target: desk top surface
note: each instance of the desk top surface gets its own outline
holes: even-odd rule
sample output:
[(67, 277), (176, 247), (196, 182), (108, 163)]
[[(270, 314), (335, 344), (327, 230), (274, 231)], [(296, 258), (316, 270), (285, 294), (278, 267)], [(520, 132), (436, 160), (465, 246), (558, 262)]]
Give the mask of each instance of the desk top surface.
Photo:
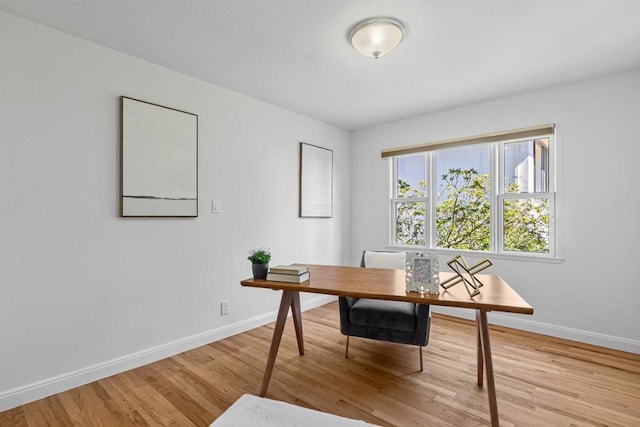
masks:
[[(426, 304), (526, 314), (533, 314), (533, 308), (521, 297), (498, 275), (480, 274), (475, 275), (483, 285), (480, 289), (481, 293), (471, 299), (463, 283), (459, 283), (446, 290), (440, 288), (440, 293), (436, 295), (406, 292), (405, 279), (405, 271), (386, 269), (317, 265), (309, 265), (310, 280), (299, 284), (255, 279), (247, 279), (240, 282), (243, 286), (282, 290), (287, 290), (343, 296), (404, 301)], [(453, 277), (454, 273), (440, 272), (440, 282)]]

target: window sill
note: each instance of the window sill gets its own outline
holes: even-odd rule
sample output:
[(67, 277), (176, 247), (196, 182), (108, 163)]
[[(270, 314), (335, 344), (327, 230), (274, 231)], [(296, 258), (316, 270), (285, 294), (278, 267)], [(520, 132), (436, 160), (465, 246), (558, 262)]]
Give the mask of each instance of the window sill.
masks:
[(476, 251), (450, 249), (432, 248), (428, 248), (412, 246), (392, 245), (387, 245), (386, 249), (390, 250), (407, 251), (423, 251), (433, 253), (440, 255), (448, 255), (452, 257), (460, 254), (470, 258), (485, 258), (507, 260), (515, 261), (534, 262), (554, 264), (562, 264), (565, 260), (563, 257), (535, 254), (500, 253)]

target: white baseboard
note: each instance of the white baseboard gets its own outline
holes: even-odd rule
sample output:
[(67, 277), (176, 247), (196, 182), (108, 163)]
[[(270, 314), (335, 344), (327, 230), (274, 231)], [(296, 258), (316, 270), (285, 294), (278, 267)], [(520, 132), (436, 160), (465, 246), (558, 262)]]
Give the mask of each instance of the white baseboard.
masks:
[[(0, 392), (0, 412), (74, 388), (86, 384), (160, 360), (258, 327), (275, 321), (277, 314), (277, 310), (272, 312), (209, 331), (108, 361), (16, 388)], [(302, 312), (335, 301), (338, 297), (322, 295), (301, 303)]]
[[(571, 328), (534, 321), (526, 318), (518, 318), (504, 314), (494, 313), (489, 313), (489, 323), (493, 324), (569, 340), (637, 354), (640, 354), (640, 341), (614, 336), (602, 334)], [(475, 312), (467, 309), (459, 309), (447, 307), (438, 307), (432, 306), (433, 312), (444, 314), (467, 319), (475, 320)]]
[[(277, 314), (277, 310), (269, 313), (159, 346), (40, 381), (5, 391), (0, 392), (0, 412), (95, 381), (154, 362), (252, 329), (273, 322)], [(635, 340), (595, 333), (518, 318), (502, 314), (490, 313), (489, 321), (493, 324), (609, 348), (640, 354), (640, 342)], [(432, 307), (433, 312), (474, 320), (474, 312), (470, 310), (445, 307)], [(322, 295), (302, 303), (303, 311), (318, 307), (337, 299), (333, 296)]]

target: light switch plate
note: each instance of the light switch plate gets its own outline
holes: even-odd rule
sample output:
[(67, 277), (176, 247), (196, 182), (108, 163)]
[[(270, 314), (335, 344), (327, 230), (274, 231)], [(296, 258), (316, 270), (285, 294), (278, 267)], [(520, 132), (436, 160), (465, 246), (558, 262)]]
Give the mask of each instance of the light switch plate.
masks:
[(217, 198), (213, 199), (212, 198), (211, 208), (211, 212), (216, 214), (221, 213), (221, 200)]

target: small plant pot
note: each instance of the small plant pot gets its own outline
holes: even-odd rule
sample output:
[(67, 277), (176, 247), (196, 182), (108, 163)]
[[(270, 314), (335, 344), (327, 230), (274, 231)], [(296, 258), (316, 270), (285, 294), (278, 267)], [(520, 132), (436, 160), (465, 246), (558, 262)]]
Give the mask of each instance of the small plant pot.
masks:
[(253, 263), (252, 265), (253, 275), (254, 279), (266, 279), (269, 266), (269, 264), (268, 263), (264, 264), (257, 264)]

